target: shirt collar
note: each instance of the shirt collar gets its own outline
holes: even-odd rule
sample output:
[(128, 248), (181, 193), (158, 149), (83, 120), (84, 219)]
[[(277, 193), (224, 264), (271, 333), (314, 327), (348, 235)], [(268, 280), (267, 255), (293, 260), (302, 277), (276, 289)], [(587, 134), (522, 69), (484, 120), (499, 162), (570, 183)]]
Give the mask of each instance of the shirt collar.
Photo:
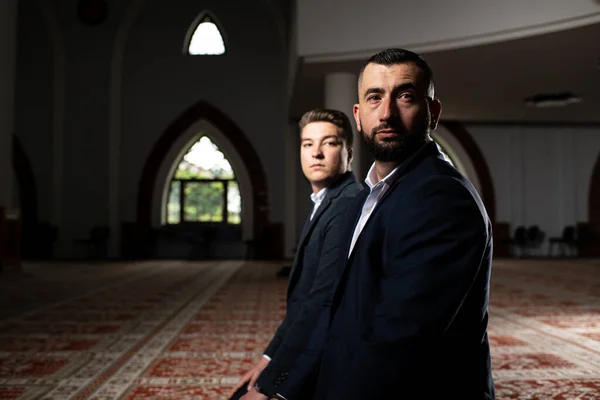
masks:
[(395, 168), (385, 177), (380, 181), (375, 184), (373, 182), (377, 181), (377, 177), (376, 173), (375, 162), (373, 163), (368, 172), (365, 181), (367, 185), (371, 190), (375, 187), (378, 187), (386, 185), (391, 185), (398, 177), (397, 173), (401, 166), (416, 157), (427, 145), (430, 141), (427, 141), (411, 156), (406, 160)]
[(380, 181), (375, 184), (373, 182), (377, 181), (377, 174), (375, 166), (375, 163), (373, 163), (368, 172), (366, 177), (365, 182), (370, 189), (372, 189), (377, 186), (390, 185), (394, 182), (397, 177), (397, 171), (400, 169), (400, 165), (395, 168), (385, 177)]
[(317, 204), (322, 202), (325, 196), (327, 191), (327, 187), (325, 187), (318, 192), (316, 193), (311, 193), (310, 197), (313, 202), (313, 203)]

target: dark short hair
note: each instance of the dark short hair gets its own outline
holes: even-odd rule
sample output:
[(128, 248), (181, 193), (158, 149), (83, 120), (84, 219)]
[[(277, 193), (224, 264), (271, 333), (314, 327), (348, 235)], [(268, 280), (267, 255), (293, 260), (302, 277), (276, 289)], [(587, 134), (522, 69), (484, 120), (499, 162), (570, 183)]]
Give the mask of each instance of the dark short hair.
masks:
[(320, 108), (316, 108), (305, 113), (300, 120), (299, 123), (300, 133), (309, 124), (315, 122), (328, 122), (333, 124), (339, 128), (340, 135), (348, 147), (352, 147), (353, 141), (353, 130), (349, 119), (346, 114), (339, 110)]
[(358, 82), (359, 87), (365, 68), (371, 63), (389, 66), (406, 63), (413, 63), (420, 68), (423, 73), (424, 77), (428, 83), (428, 94), (431, 92), (433, 98), (434, 90), (433, 72), (426, 61), (425, 61), (423, 57), (409, 50), (398, 48), (391, 48), (382, 51), (370, 57), (363, 65), (359, 73)]

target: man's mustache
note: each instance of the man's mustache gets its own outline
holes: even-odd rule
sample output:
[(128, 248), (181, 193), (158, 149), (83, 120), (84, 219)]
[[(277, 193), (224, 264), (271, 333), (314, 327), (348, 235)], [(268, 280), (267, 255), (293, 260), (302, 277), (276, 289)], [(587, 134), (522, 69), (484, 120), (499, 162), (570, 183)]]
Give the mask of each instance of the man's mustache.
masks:
[(383, 123), (372, 129), (372, 135), (375, 136), (379, 131), (384, 130), (392, 130), (398, 133), (398, 134), (402, 134), (406, 131), (402, 124), (401, 123), (387, 122), (383, 122)]

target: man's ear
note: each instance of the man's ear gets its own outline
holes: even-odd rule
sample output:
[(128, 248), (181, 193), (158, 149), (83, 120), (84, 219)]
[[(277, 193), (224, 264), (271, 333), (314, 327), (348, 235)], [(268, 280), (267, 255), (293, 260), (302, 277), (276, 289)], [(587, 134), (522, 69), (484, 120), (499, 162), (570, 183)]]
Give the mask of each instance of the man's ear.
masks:
[(430, 125), (429, 127), (431, 131), (434, 131), (437, 127), (442, 110), (442, 106), (440, 101), (437, 99), (428, 99), (429, 108), (431, 117)]
[(357, 129), (360, 133), (362, 130), (359, 114), (359, 104), (354, 104), (353, 109), (353, 114), (357, 128)]

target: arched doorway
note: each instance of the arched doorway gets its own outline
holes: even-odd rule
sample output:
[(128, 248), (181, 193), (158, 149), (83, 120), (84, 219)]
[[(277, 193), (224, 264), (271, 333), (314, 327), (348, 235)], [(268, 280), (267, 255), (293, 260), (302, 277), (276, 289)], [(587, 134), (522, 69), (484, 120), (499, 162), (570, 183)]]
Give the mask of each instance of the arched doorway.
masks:
[(452, 133), (443, 126), (439, 126), (437, 130), (433, 132), (431, 136), (438, 145), (438, 147), (441, 151), (457, 169), (463, 173), (473, 184), (481, 195), (481, 185), (479, 177), (470, 156)]
[(171, 183), (178, 167), (185, 154), (189, 152), (190, 148), (202, 138), (207, 138), (224, 154), (224, 158), (230, 163), (235, 175), (235, 181), (238, 183), (242, 206), (241, 213), (241, 225), (243, 240), (252, 240), (254, 236), (254, 227), (253, 212), (255, 200), (253, 196), (253, 184), (242, 155), (237, 151), (234, 144), (228, 139), (227, 135), (206, 119), (200, 119), (188, 127), (173, 144), (163, 159), (157, 172), (152, 199), (152, 225), (156, 227), (164, 225), (168, 223), (167, 209), (168, 199), (171, 187)]
[(236, 177), (239, 183), (242, 205), (243, 203), (241, 219), (243, 241), (250, 242), (257, 239), (268, 225), (267, 190), (266, 180), (260, 160), (252, 145), (238, 126), (222, 112), (206, 102), (200, 101), (185, 112), (171, 124), (155, 144), (145, 164), (138, 192), (138, 225), (144, 227), (160, 227), (166, 223), (166, 210), (165, 206), (169, 192), (171, 179), (180, 160), (189, 149), (201, 136), (206, 135), (221, 149), (235, 171)]
[(494, 186), (487, 162), (471, 135), (462, 124), (456, 121), (445, 121), (439, 123), (438, 128), (432, 136), (448, 154), (458, 168), (473, 184), (480, 195), (492, 224), (494, 237), (494, 256), (501, 257), (511, 256), (507, 240), (511, 235), (509, 223), (496, 221), (496, 208)]
[(496, 213), (494, 187), (489, 168), (485, 159), (478, 146), (464, 126), (458, 122), (454, 121), (445, 121), (440, 123), (436, 132), (433, 136), (440, 144), (459, 163), (458, 167), (474, 185), (478, 191), (484, 203), (490, 219), (494, 225), (496, 222)]
[[(239, 227), (242, 221), (242, 204), (238, 174), (225, 154), (203, 130), (181, 158), (176, 163), (174, 172), (170, 174), (170, 178), (164, 186), (164, 190), (161, 211), (161, 225), (168, 224), (177, 224), (194, 222), (199, 223), (216, 223), (233, 225)], [(247, 176), (244, 176), (246, 185), (248, 185)]]

